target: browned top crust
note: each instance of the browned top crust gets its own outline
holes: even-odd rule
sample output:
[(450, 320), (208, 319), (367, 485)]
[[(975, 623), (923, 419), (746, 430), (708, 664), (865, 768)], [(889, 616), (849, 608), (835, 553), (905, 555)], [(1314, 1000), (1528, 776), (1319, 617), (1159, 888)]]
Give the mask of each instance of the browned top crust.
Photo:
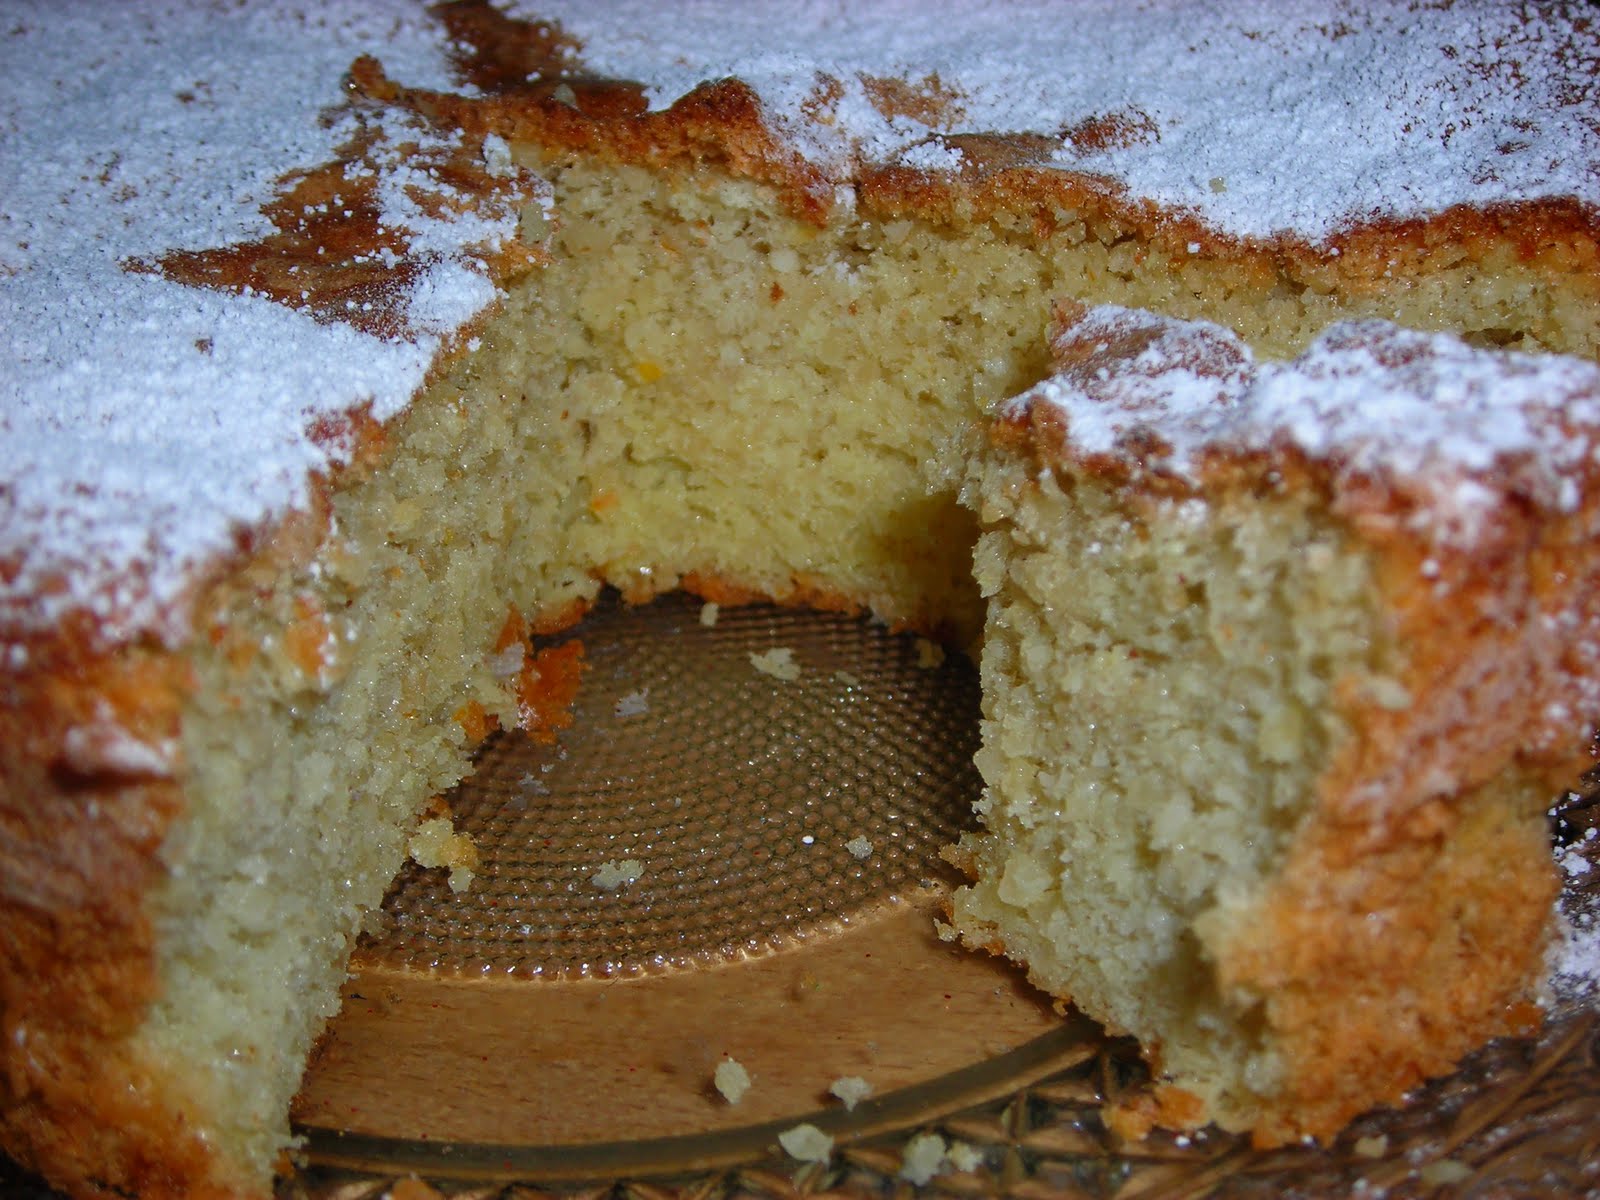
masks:
[[(998, 212), (1036, 212), (1047, 228), (1063, 211), (1090, 210), (1159, 251), (1214, 252), (1303, 256), (1326, 266), (1350, 255), (1361, 261), (1338, 272), (1345, 278), (1374, 278), (1421, 254), (1430, 243), (1511, 239), (1524, 259), (1562, 246), (1594, 263), (1598, 223), (1593, 203), (1558, 193), (1525, 199), (1451, 204), (1425, 213), (1370, 213), (1313, 236), (1287, 228), (1268, 236), (1233, 234), (1191, 207), (1140, 194), (1110, 173), (1072, 168), (1062, 146), (1080, 155), (1161, 140), (1155, 120), (1139, 108), (1098, 111), (1053, 129), (942, 130), (942, 117), (961, 114), (960, 97), (932, 71), (915, 80), (862, 74), (862, 87), (872, 107), (886, 120), (913, 115), (929, 127), (927, 165), (858, 153), (843, 170), (829, 171), (799, 151), (794, 138), (777, 127), (759, 91), (739, 78), (708, 79), (663, 107), (652, 107), (644, 83), (596, 75), (585, 61), (581, 42), (554, 21), (524, 21), (505, 16), (486, 0), (450, 0), (433, 8), (451, 33), (458, 75), (483, 95), (470, 96), (405, 86), (386, 75), (378, 56), (362, 57), (351, 69), (351, 85), (361, 93), (403, 105), (449, 127), (504, 136), (554, 150), (655, 167), (712, 165), (778, 187), (795, 214), (824, 224), (842, 200), (841, 183), (866, 212), (960, 224), (988, 219)], [(812, 116), (830, 124), (827, 108), (843, 89), (839, 79), (822, 78)]]

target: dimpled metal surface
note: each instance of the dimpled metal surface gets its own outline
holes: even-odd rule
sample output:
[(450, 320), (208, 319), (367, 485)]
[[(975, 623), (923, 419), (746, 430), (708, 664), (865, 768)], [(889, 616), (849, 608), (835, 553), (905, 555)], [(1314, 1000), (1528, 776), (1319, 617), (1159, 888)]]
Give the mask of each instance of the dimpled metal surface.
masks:
[[(367, 959), (437, 970), (556, 977), (631, 974), (760, 953), (842, 921), (876, 898), (950, 874), (938, 855), (967, 825), (981, 785), (971, 761), (977, 742), (978, 682), (971, 664), (924, 641), (857, 618), (761, 606), (723, 607), (708, 624), (699, 601), (675, 595), (634, 610), (609, 603), (550, 645), (579, 637), (585, 646), (584, 670), (570, 725), (549, 745), (512, 730), (485, 745), (475, 775), (448, 797), (457, 830), (473, 839), (482, 862), (467, 892), (452, 894), (444, 871), (407, 868), (385, 903), (382, 921), (363, 946)], [(605, 887), (608, 864), (638, 878)]]

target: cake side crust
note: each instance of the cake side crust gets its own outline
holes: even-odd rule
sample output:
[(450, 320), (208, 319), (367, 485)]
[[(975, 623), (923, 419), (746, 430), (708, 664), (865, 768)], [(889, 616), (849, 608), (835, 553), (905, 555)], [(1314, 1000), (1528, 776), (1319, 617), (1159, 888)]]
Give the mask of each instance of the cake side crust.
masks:
[(185, 813), (176, 729), (189, 678), (180, 658), (149, 650), (106, 657), (56, 658), (50, 670), (8, 677), (0, 719), (0, 821), (7, 830), (0, 915), (6, 953), (0, 957), (0, 993), (7, 1022), (0, 1045), (0, 1132), (10, 1153), (81, 1195), (179, 1194), (223, 1200), (251, 1194), (250, 1185), (202, 1134), (204, 1097), (193, 1079), (177, 1078), (134, 1051), (127, 1038), (160, 988), (148, 895), (164, 872), (159, 853), (167, 830)]

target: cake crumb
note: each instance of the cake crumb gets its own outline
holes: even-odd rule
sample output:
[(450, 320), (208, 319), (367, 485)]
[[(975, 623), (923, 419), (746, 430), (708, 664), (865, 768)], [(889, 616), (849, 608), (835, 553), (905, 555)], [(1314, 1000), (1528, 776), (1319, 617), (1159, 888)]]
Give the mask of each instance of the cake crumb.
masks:
[(960, 1141), (953, 1141), (949, 1144), (946, 1156), (950, 1164), (958, 1171), (966, 1173), (974, 1172), (982, 1166), (983, 1156), (981, 1151), (967, 1143)]
[(480, 860), (476, 846), (467, 835), (456, 832), (447, 816), (434, 816), (421, 822), (408, 843), (408, 856), (420, 866), (429, 869), (444, 867), (450, 871), (448, 880), (452, 893), (465, 893), (471, 886)]
[(602, 889), (609, 891), (634, 883), (644, 874), (644, 866), (639, 860), (633, 859), (606, 861), (591, 877), (591, 882)]
[(935, 669), (944, 663), (946, 655), (943, 647), (926, 638), (916, 638), (917, 668), (923, 670)]
[(702, 627), (711, 628), (717, 626), (720, 610), (719, 605), (714, 602), (707, 602), (702, 605), (699, 614), (699, 622)]
[(1474, 1172), (1470, 1166), (1453, 1159), (1442, 1159), (1430, 1163), (1421, 1168), (1419, 1176), (1423, 1183), (1431, 1187), (1460, 1183), (1471, 1177)]
[(899, 1176), (915, 1185), (920, 1186), (927, 1184), (943, 1169), (947, 1158), (947, 1146), (940, 1134), (928, 1132), (915, 1135), (907, 1144), (903, 1153)]
[(751, 1086), (751, 1078), (745, 1067), (730, 1056), (722, 1059), (716, 1066), (713, 1077), (714, 1086), (729, 1105), (737, 1105)]
[(834, 678), (848, 689), (859, 689), (862, 685), (860, 678), (846, 670), (841, 669), (834, 672)]
[(614, 714), (620, 718), (628, 718), (641, 715), (648, 711), (648, 688), (629, 693), (619, 698), (614, 707)]
[(1354, 1144), (1354, 1153), (1358, 1156), (1368, 1158), (1381, 1158), (1388, 1150), (1388, 1139), (1386, 1135), (1360, 1137)]
[(779, 1133), (778, 1140), (785, 1152), (798, 1161), (824, 1163), (830, 1160), (834, 1140), (811, 1123), (803, 1123)]
[(861, 1076), (845, 1076), (834, 1080), (829, 1089), (831, 1095), (839, 1099), (848, 1111), (853, 1111), (857, 1104), (872, 1094), (873, 1086)]
[(845, 843), (845, 848), (855, 859), (865, 861), (873, 852), (873, 843), (864, 836), (856, 836)]
[(934, 925), (936, 935), (941, 942), (952, 943), (959, 940), (959, 932), (952, 924), (936, 919)]
[(792, 648), (778, 647), (764, 652), (751, 652), (749, 657), (752, 665), (757, 671), (786, 682), (797, 680), (800, 676), (800, 666), (794, 661)]

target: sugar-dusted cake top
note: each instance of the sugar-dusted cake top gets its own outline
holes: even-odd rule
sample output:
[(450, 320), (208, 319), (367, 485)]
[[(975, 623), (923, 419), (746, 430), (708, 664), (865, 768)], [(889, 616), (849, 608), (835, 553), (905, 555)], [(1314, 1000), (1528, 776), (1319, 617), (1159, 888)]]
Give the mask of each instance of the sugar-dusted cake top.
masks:
[[(330, 418), (361, 405), (381, 421), (407, 404), (447, 340), (496, 301), (489, 259), (506, 248), (528, 189), (462, 197), (439, 165), (482, 150), (392, 112), (344, 107), (343, 77), (353, 57), (378, 45), (407, 76), (449, 83), (437, 24), (416, 8), (356, 3), (208, 5), (170, 4), (9, 5), (0, 30), (0, 155), (0, 432), (6, 450), (0, 488), (0, 629), (47, 625), (71, 609), (90, 610), (112, 635), (168, 618), (193, 566), (230, 545), (234, 534), (305, 500), (309, 472), (325, 468), (347, 449), (328, 436)], [(346, 269), (381, 275), (393, 286), (348, 289), (336, 312), (299, 307), (246, 262), (196, 261), (192, 275), (211, 273), (222, 290), (189, 286), (162, 276), (163, 255), (244, 246), (311, 280), (325, 231), (305, 228), (304, 214), (264, 212), (285, 175), (339, 162), (314, 181), (326, 219), (354, 228), (370, 216), (377, 225), (342, 246)], [(388, 324), (362, 319), (382, 299)]]
[[(494, 146), (349, 94), (342, 80), (357, 55), (376, 55), (390, 78), (415, 87), (473, 93), (453, 72), (451, 43), (426, 7), (399, 0), (140, 2), (101, 6), (12, 3), (0, 29), (0, 425), (6, 451), (0, 486), (0, 635), (47, 628), (76, 611), (113, 639), (156, 628), (182, 634), (182, 599), (197, 569), (234, 546), (236, 535), (305, 502), (310, 478), (348, 451), (335, 431), (354, 408), (381, 420), (401, 411), (450, 341), (493, 306), (510, 259), (526, 265), (530, 249), (515, 245), (518, 207), (538, 190)], [(1223, 234), (1291, 233), (1312, 242), (1354, 219), (1545, 196), (1599, 204), (1594, 30), (1555, 11), (1478, 4), (1230, 6), (1222, 13), (1127, 2), (947, 6), (815, 2), (683, 4), (514, 0), (508, 11), (555, 20), (575, 73), (640, 80), (650, 104), (668, 105), (703, 81), (737, 73), (754, 89), (764, 123), (848, 197), (853, 169), (870, 159), (938, 169), (961, 165), (962, 151), (940, 137), (971, 131), (1036, 134), (1038, 160), (1198, 217)]]
[(1220, 465), (1251, 457), (1267, 471), (1284, 451), (1323, 465), (1338, 486), (1408, 496), (1409, 522), (1443, 542), (1470, 542), (1511, 495), (1553, 514), (1575, 512), (1600, 475), (1600, 367), (1585, 360), (1474, 348), (1451, 335), (1418, 333), (1375, 320), (1334, 325), (1293, 362), (1260, 362), (1233, 332), (1206, 322), (1178, 320), (1105, 305), (1068, 320), (1054, 338), (1057, 374), (1003, 407), (1015, 419), (1033, 406), (1048, 405), (1058, 416), (1067, 455), (1135, 466), (1139, 471), (1199, 485)]
[(1599, 23), (1578, 7), (1457, 0), (1449, 3), (1253, 0), (1195, 7), (1158, 0), (1088, 0), (936, 5), (907, 0), (848, 5), (831, 0), (673, 4), (650, 0), (518, 0), (514, 10), (553, 19), (576, 41), (583, 69), (608, 77), (642, 81), (653, 108), (667, 106), (705, 80), (737, 77), (755, 89), (771, 122), (835, 179), (848, 179), (855, 163), (896, 159), (938, 168), (959, 160), (934, 134), (991, 133), (1046, 134), (1043, 162), (1101, 176), (1158, 205), (1193, 212), (1220, 232), (1249, 237), (1292, 233), (1315, 241), (1354, 221), (1554, 195), (1600, 204)]

